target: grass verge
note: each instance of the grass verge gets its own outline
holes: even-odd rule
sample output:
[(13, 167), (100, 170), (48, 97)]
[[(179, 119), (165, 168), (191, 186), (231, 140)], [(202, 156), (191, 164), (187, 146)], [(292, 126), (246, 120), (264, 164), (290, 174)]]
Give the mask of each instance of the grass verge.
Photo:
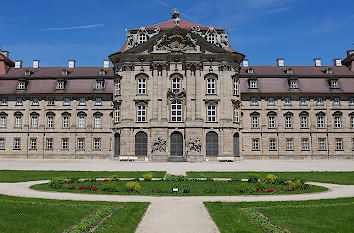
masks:
[[(273, 174), (277, 176), (285, 178), (290, 180), (297, 177), (301, 177), (306, 181), (318, 182), (338, 184), (349, 185), (354, 185), (354, 171), (349, 172), (251, 172), (261, 175), (262, 178), (265, 178), (267, 174)], [(187, 172), (187, 176), (191, 178), (246, 178), (250, 172)]]

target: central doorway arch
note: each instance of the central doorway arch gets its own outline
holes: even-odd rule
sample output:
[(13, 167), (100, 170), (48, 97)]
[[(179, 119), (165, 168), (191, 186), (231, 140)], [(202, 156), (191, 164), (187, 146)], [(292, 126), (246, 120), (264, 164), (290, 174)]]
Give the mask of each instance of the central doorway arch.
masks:
[(148, 141), (148, 137), (146, 133), (141, 131), (135, 135), (135, 156), (147, 156)]
[(206, 156), (217, 156), (219, 155), (218, 144), (218, 134), (215, 132), (211, 131), (206, 134)]
[(170, 141), (170, 156), (178, 156), (182, 157), (183, 155), (183, 135), (179, 132), (174, 132), (171, 134)]

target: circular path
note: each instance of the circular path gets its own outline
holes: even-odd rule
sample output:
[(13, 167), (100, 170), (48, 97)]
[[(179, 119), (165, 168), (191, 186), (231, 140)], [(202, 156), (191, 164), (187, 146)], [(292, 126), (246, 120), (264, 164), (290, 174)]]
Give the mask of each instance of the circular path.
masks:
[(342, 185), (322, 183), (309, 182), (309, 184), (317, 185), (329, 188), (326, 192), (302, 194), (276, 195), (213, 196), (187, 196), (183, 197), (173, 196), (149, 196), (127, 195), (80, 194), (74, 193), (39, 191), (30, 189), (30, 186), (47, 182), (49, 181), (30, 181), (32, 182), (9, 183), (0, 183), (0, 194), (22, 197), (67, 200), (90, 201), (128, 202), (149, 202), (151, 203), (136, 231), (139, 233), (157, 233), (162, 232), (177, 233), (181, 232), (186, 233), (206, 233), (219, 232), (203, 204), (205, 201), (238, 202), (277, 201), (293, 201), (340, 198), (349, 197), (354, 197), (354, 185)]

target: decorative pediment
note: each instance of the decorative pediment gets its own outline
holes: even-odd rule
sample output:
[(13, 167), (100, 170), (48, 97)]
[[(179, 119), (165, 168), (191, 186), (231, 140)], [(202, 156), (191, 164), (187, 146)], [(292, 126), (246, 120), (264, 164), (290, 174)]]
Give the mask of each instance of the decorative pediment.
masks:
[(184, 100), (186, 96), (186, 93), (184, 89), (183, 90), (178, 92), (179, 91), (172, 91), (169, 87), (167, 94), (167, 98), (170, 99), (177, 100), (175, 99), (180, 100)]
[(190, 33), (187, 33), (185, 37), (181, 34), (175, 34), (169, 35), (165, 34), (159, 39), (154, 47), (154, 51), (163, 51), (176, 52), (197, 51), (199, 50), (199, 46), (197, 44), (197, 40), (193, 39)]

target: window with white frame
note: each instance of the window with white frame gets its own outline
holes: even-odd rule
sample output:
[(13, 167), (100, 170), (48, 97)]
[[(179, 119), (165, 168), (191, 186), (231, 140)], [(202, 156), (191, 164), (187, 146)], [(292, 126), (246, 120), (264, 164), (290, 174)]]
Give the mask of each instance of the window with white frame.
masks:
[(115, 80), (115, 95), (120, 95), (121, 87), (121, 79), (119, 78)]
[(337, 138), (336, 141), (336, 150), (343, 150), (343, 139), (341, 138)]
[(268, 98), (267, 104), (270, 105), (275, 105), (275, 99), (273, 98)]
[(216, 42), (216, 35), (214, 33), (211, 33), (207, 34), (207, 41), (210, 43), (215, 44)]
[(86, 116), (81, 114), (81, 115), (78, 116), (78, 128), (85, 128)]
[(64, 115), (62, 119), (62, 127), (65, 128), (69, 128), (69, 121), (70, 117), (68, 115)]
[(285, 128), (292, 128), (292, 116), (286, 116), (285, 119)]
[(268, 118), (269, 128), (275, 128), (275, 116), (271, 115), (273, 116), (269, 116)]
[(318, 128), (324, 128), (324, 116), (318, 116), (317, 119), (317, 124)]
[(207, 77), (207, 94), (216, 94), (216, 79), (214, 78), (209, 77), (208, 79)]
[(277, 150), (276, 145), (276, 139), (272, 138), (270, 139), (269, 140), (269, 150), (272, 151), (276, 151)]
[(324, 105), (324, 103), (323, 98), (317, 98), (316, 102), (316, 106), (317, 105), (321, 106)]
[(94, 124), (95, 128), (101, 128), (101, 125), (102, 119), (101, 115), (96, 115), (94, 118)]
[(137, 122), (146, 122), (146, 105), (137, 105)]
[(62, 80), (58, 80), (57, 83), (57, 89), (59, 90), (63, 90), (65, 87), (65, 82)]
[(350, 98), (349, 103), (349, 105), (354, 105), (354, 98)]
[(54, 116), (52, 115), (48, 115), (47, 118), (47, 128), (54, 128)]
[(293, 149), (293, 139), (287, 139), (286, 142), (286, 150), (288, 151), (292, 151)]
[(352, 116), (350, 117), (351, 121), (351, 128), (354, 128), (354, 116)]
[(22, 116), (18, 115), (16, 115), (15, 118), (15, 128), (22, 128)]
[(180, 92), (181, 90), (181, 79), (179, 77), (176, 77), (172, 78), (172, 91), (175, 92)]
[(99, 138), (95, 138), (94, 141), (94, 148), (92, 148), (96, 151), (102, 150), (101, 149), (101, 139)]
[(31, 127), (34, 128), (38, 128), (38, 115), (32, 115), (31, 118)]
[(23, 101), (22, 98), (17, 98), (16, 101), (16, 105), (21, 106), (23, 105)]
[(86, 99), (84, 98), (80, 98), (79, 103), (79, 105), (84, 106), (82, 105), (86, 105)]
[(21, 140), (18, 138), (14, 138), (14, 150), (20, 150), (21, 148)]
[(46, 141), (46, 150), (53, 150), (53, 138), (47, 138)]
[(53, 98), (49, 98), (48, 101), (48, 106), (54, 106), (55, 104), (55, 99)]
[(114, 109), (114, 122), (117, 123), (120, 121), (120, 105), (116, 105)]
[(239, 80), (236, 78), (234, 78), (233, 81), (233, 95), (239, 95)]
[(251, 105), (258, 105), (258, 99), (256, 97), (252, 97), (254, 98), (251, 98)]
[(37, 139), (35, 138), (31, 138), (30, 141), (30, 150), (37, 150)]
[(336, 105), (340, 105), (340, 99), (337, 97), (333, 99), (333, 104)]
[(252, 116), (251, 118), (252, 122), (251, 122), (252, 124), (252, 128), (258, 128), (259, 126), (258, 122), (259, 118), (258, 116)]
[(1, 104), (2, 106), (6, 106), (7, 104), (7, 99), (8, 98), (5, 97), (1, 98)]
[(304, 151), (308, 151), (309, 149), (309, 139), (307, 138), (303, 138), (302, 141), (302, 150)]
[(64, 98), (63, 103), (63, 105), (67, 106), (70, 105), (70, 99), (68, 98)]
[(146, 78), (138, 78), (138, 94), (146, 94)]
[(18, 81), (18, 85), (17, 89), (20, 90), (24, 90), (26, 87), (25, 83), (26, 85), (25, 81)]
[(253, 139), (252, 142), (252, 150), (255, 151), (259, 151), (260, 146), (259, 145), (259, 139)]
[(301, 128), (308, 128), (308, 117), (306, 116), (301, 116), (300, 118), (301, 124)]
[(252, 79), (250, 80), (249, 81), (249, 88), (252, 89), (257, 89), (258, 88), (257, 81), (258, 80)]
[(287, 105), (291, 105), (291, 99), (289, 98), (284, 98), (284, 104)]
[(38, 106), (39, 104), (39, 99), (37, 98), (33, 98), (32, 103), (33, 106)]
[(307, 103), (307, 99), (305, 98), (300, 98), (300, 105), (306, 105)]
[(4, 138), (0, 138), (0, 150), (5, 150), (5, 139)]
[(335, 116), (334, 119), (334, 128), (341, 128), (341, 117), (339, 116)]
[(146, 42), (148, 38), (146, 37), (148, 37), (146, 33), (140, 33), (138, 36), (138, 43), (140, 44)]
[(96, 84), (95, 89), (103, 89), (104, 85), (104, 81), (102, 80), (96, 80)]
[(85, 139), (83, 138), (78, 138), (77, 143), (77, 149), (82, 151), (85, 150)]
[(297, 89), (298, 88), (298, 84), (297, 80), (292, 80), (294, 79), (290, 80), (290, 88), (293, 89)]
[(324, 138), (319, 138), (319, 150), (326, 150), (326, 139)]
[(234, 106), (234, 121), (235, 123), (239, 123), (239, 107), (235, 105)]
[(62, 145), (61, 149), (64, 150), (68, 150), (69, 148), (69, 139), (67, 138), (62, 138)]
[(207, 121), (210, 122), (216, 122), (216, 105), (213, 105), (211, 104), (207, 106)]
[(1, 115), (3, 116), (0, 116), (0, 128), (6, 128), (7, 122), (7, 117), (5, 115)]
[(339, 87), (338, 84), (338, 80), (331, 80), (331, 88), (338, 88)]
[(182, 102), (179, 100), (173, 100), (171, 103), (171, 121), (174, 122), (181, 122), (182, 120)]
[(95, 101), (95, 105), (101, 106), (102, 104), (102, 99), (100, 98), (96, 98)]

